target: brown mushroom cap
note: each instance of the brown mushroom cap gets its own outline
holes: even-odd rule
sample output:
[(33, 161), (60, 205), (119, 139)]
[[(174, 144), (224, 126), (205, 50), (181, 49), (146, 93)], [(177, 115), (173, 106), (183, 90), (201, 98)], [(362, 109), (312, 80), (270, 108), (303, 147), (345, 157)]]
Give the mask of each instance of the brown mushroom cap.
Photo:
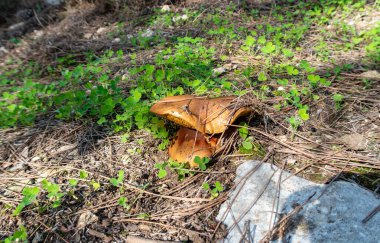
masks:
[(246, 107), (235, 110), (232, 102), (236, 97), (232, 96), (215, 98), (199, 97), (188, 95), (182, 95), (178, 96), (167, 97), (159, 101), (151, 107), (150, 111), (180, 125), (198, 130), (203, 133), (214, 134), (223, 132), (227, 129), (227, 125), (231, 124), (239, 117), (247, 114), (252, 111)]
[(172, 144), (170, 145), (169, 150), (169, 154), (170, 158), (174, 160), (179, 162), (184, 163), (188, 162), (191, 167), (196, 167), (199, 165), (194, 162), (194, 157), (199, 156), (200, 158), (207, 157), (211, 157), (214, 152), (215, 152), (217, 143), (217, 138), (213, 137), (208, 140), (207, 139), (204, 134), (195, 130), (183, 127), (182, 126), (177, 133)]

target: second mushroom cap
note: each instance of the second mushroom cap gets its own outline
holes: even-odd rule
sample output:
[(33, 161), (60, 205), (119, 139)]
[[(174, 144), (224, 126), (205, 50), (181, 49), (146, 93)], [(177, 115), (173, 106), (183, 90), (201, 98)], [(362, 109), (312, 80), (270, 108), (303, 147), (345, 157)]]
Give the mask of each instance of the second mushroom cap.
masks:
[(169, 156), (174, 160), (183, 163), (189, 162), (190, 167), (196, 167), (199, 165), (194, 162), (194, 157), (199, 156), (200, 158), (207, 157), (211, 157), (215, 151), (217, 147), (217, 143), (218, 139), (214, 137), (208, 138), (203, 134), (195, 130), (183, 127), (182, 126), (177, 133), (172, 143), (169, 148)]

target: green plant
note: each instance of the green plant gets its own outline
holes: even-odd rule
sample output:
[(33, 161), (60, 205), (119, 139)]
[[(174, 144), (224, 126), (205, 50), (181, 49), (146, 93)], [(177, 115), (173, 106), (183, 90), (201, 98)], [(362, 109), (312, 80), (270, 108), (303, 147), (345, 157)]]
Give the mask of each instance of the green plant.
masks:
[(259, 156), (261, 156), (263, 151), (260, 145), (254, 142), (254, 138), (251, 136), (249, 136), (249, 133), (248, 124), (244, 123), (239, 124), (242, 126), (238, 130), (240, 136), (243, 140), (239, 149), (240, 152), (244, 154), (251, 154)]
[(13, 216), (17, 216), (20, 214), (24, 207), (25, 207), (37, 201), (36, 200), (36, 199), (40, 191), (40, 188), (36, 187), (25, 187), (22, 192), (23, 197), (21, 201), (14, 211), (13, 212)]
[(302, 120), (297, 117), (293, 116), (289, 118), (287, 118), (287, 120), (291, 126), (291, 128), (294, 130), (292, 131), (296, 131), (301, 124), (302, 122), (300, 121)]
[(309, 115), (307, 111), (308, 111), (308, 107), (307, 106), (303, 106), (305, 107), (299, 109), (298, 112), (298, 114), (302, 121), (306, 121), (309, 120)]
[(169, 164), (166, 162), (163, 163), (157, 163), (153, 166), (158, 169), (159, 169), (159, 170), (157, 174), (158, 178), (162, 179), (163, 178), (167, 176), (166, 166)]
[(333, 99), (335, 103), (335, 107), (337, 110), (341, 109), (344, 98), (345, 97), (341, 94), (337, 93), (333, 95)]
[(116, 178), (110, 178), (110, 182), (113, 186), (117, 187), (121, 186), (119, 185), (122, 184), (124, 179), (124, 174), (125, 174), (124, 170), (119, 170), (118, 173), (118, 177)]
[(22, 242), (28, 242), (27, 239), (27, 231), (25, 227), (21, 225), (17, 231), (13, 233), (14, 234), (4, 239), (4, 243)]
[(245, 39), (244, 43), (241, 47), (242, 50), (246, 51), (250, 51), (250, 50), (254, 45), (256, 43), (256, 39), (252, 36), (248, 35), (246, 38), (246, 41)]
[(299, 73), (298, 69), (294, 68), (296, 67), (291, 66), (287, 66), (286, 69), (288, 74), (291, 75), (298, 75)]
[(197, 165), (198, 164), (200, 170), (205, 171), (207, 169), (207, 165), (210, 161), (210, 158), (206, 157), (200, 158), (199, 156), (195, 156), (194, 161)]
[(190, 174), (193, 174), (193, 172), (190, 172), (188, 168), (188, 164), (186, 163), (180, 163), (175, 161), (169, 160), (169, 165), (170, 169), (176, 172), (178, 176), (178, 180), (182, 181), (183, 180)]
[(101, 184), (98, 182), (94, 180), (93, 179), (90, 183), (95, 191), (96, 191), (100, 188)]
[(275, 45), (271, 42), (267, 42), (265, 46), (261, 48), (261, 51), (265, 54), (269, 54), (273, 53), (276, 49), (276, 45)]
[(118, 199), (118, 204), (124, 208), (128, 210), (130, 209), (130, 205), (126, 202), (128, 202), (128, 199), (126, 197), (122, 196)]
[(216, 181), (213, 188), (210, 187), (209, 183), (203, 183), (202, 187), (203, 187), (204, 190), (208, 191), (211, 195), (211, 197), (212, 199), (218, 197), (220, 192), (222, 192), (224, 189), (222, 185), (219, 181)]
[(137, 218), (142, 219), (149, 219), (150, 218), (150, 214), (148, 213), (141, 213), (137, 215)]
[(52, 207), (55, 208), (60, 206), (61, 204), (61, 199), (65, 194), (61, 192), (60, 186), (58, 184), (50, 182), (46, 179), (45, 179), (41, 181), (42, 187), (42, 188), (48, 192), (48, 194), (47, 196), (53, 203)]
[(81, 169), (79, 173), (80, 179), (84, 179), (88, 178), (88, 172), (82, 170)]
[(69, 179), (69, 182), (70, 186), (74, 187), (78, 184), (78, 180), (76, 179)]
[(364, 79), (362, 80), (364, 85), (364, 89), (369, 89), (373, 86), (373, 82), (369, 79)]

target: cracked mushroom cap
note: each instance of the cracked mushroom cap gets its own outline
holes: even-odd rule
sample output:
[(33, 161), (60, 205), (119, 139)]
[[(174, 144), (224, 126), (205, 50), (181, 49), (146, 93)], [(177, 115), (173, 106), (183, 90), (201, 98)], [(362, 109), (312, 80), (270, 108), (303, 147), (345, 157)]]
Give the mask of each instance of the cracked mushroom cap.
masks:
[(214, 137), (207, 139), (204, 134), (195, 130), (183, 127), (182, 126), (177, 133), (172, 143), (169, 148), (169, 154), (170, 158), (178, 162), (184, 163), (188, 162), (191, 167), (196, 167), (199, 165), (194, 162), (194, 158), (197, 156), (201, 157), (211, 157), (215, 151), (217, 147), (217, 143), (218, 139)]
[(235, 110), (233, 102), (236, 97), (232, 96), (215, 98), (199, 97), (188, 95), (182, 95), (178, 96), (167, 97), (159, 101), (151, 107), (150, 111), (182, 126), (198, 130), (203, 133), (212, 134), (222, 133), (227, 129), (227, 125), (231, 124), (239, 117), (250, 113), (251, 109), (245, 107)]

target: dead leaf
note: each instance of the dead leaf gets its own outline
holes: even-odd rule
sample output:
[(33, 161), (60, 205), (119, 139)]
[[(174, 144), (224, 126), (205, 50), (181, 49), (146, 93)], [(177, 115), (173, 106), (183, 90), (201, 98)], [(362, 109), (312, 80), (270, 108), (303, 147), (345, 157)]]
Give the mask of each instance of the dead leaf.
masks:
[(112, 241), (112, 237), (110, 237), (106, 235), (105, 234), (92, 229), (88, 229), (87, 231), (90, 235), (94, 236), (103, 240), (103, 242), (106, 242), (107, 243)]
[(363, 78), (371, 80), (374, 80), (379, 81), (380, 79), (380, 73), (378, 71), (374, 70), (369, 70), (371, 71), (367, 71), (360, 74), (360, 77)]
[(79, 229), (81, 229), (88, 225), (98, 221), (98, 217), (94, 214), (90, 212), (86, 212), (81, 214), (78, 220), (77, 227)]
[(165, 241), (153, 240), (147, 239), (140, 237), (129, 235), (126, 240), (126, 243), (161, 243), (168, 242), (170, 241)]
[(353, 150), (363, 150), (365, 149), (367, 144), (368, 144), (368, 141), (363, 135), (354, 133), (356, 134), (349, 134), (342, 136), (339, 140), (349, 148)]

